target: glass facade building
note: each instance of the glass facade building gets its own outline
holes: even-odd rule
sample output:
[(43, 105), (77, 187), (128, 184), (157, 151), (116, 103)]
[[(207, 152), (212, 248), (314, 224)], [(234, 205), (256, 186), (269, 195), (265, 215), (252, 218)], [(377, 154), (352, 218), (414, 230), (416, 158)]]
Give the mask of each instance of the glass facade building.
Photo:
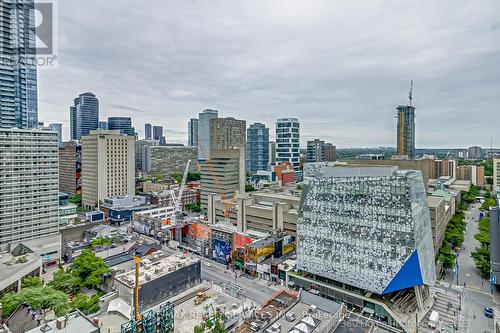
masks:
[(287, 161), (293, 163), (295, 172), (299, 170), (300, 158), (300, 125), (298, 119), (294, 118), (284, 118), (276, 120), (276, 163)]
[(398, 171), (396, 167), (374, 167), (358, 168), (329, 166), (324, 163), (310, 163), (305, 165), (304, 175), (305, 179), (297, 228), (297, 268), (302, 271), (311, 273), (334, 281), (382, 295), (396, 291), (423, 285), (433, 285), (436, 277), (430, 216), (422, 176), (419, 171)]
[(247, 136), (246, 167), (247, 171), (252, 172), (256, 172), (260, 170), (269, 170), (270, 166), (269, 161), (269, 128), (266, 128), (264, 124), (260, 123), (251, 124), (247, 130)]
[(121, 134), (133, 136), (135, 133), (134, 129), (132, 126), (131, 118), (129, 117), (108, 117), (108, 130), (120, 130)]
[(35, 27), (34, 0), (12, 0), (0, 2), (0, 42), (0, 127), (7, 128), (38, 128), (37, 85)]
[(199, 120), (195, 118), (192, 118), (188, 123), (188, 146), (194, 147), (198, 147), (198, 128)]
[(89, 92), (85, 92), (74, 99), (74, 105), (70, 107), (70, 125), (71, 129), (70, 131), (72, 140), (80, 140), (84, 136), (88, 135), (90, 131), (98, 129), (99, 117), (99, 102), (95, 95)]
[(399, 105), (397, 108), (397, 149), (398, 155), (405, 155), (411, 158), (415, 158), (415, 108), (410, 105)]
[(199, 112), (198, 143), (198, 158), (201, 162), (210, 158), (210, 146), (211, 142), (210, 129), (210, 119), (218, 118), (218, 111), (216, 110), (207, 109), (200, 113)]

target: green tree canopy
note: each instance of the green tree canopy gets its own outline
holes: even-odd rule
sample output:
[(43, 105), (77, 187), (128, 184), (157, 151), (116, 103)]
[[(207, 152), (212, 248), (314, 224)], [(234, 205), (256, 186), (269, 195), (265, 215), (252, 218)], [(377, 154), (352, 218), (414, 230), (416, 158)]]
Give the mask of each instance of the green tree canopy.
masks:
[(72, 265), (69, 269), (69, 272), (79, 277), (82, 282), (83, 286), (91, 288), (95, 288), (101, 283), (101, 279), (102, 275), (112, 272), (103, 260), (95, 255), (91, 250), (87, 249), (82, 252), (82, 254), (76, 258)]
[(42, 286), (42, 282), (39, 276), (33, 276), (31, 277), (27, 277), (23, 279), (22, 280), (22, 285), (21, 283), (22, 289), (30, 287), (40, 287)]

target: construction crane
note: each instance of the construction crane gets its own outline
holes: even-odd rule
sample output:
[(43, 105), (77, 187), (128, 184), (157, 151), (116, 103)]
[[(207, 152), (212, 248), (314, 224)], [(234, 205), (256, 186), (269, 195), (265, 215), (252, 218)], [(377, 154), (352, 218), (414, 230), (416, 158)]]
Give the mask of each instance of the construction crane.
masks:
[(181, 226), (182, 202), (182, 198), (184, 190), (186, 186), (187, 177), (189, 172), (189, 168), (192, 160), (188, 160), (184, 171), (183, 176), (178, 193), (177, 198), (172, 190), (171, 194), (171, 198), (174, 206), (173, 220), (173, 224), (176, 229), (176, 237), (179, 242), (181, 241)]
[(135, 283), (134, 294), (135, 298), (134, 302), (135, 312), (135, 319), (137, 322), (141, 321), (141, 317), (139, 307), (139, 290), (140, 286), (139, 277), (139, 270), (141, 259), (140, 257), (134, 255), (133, 260), (134, 258), (135, 270)]
[(412, 101), (413, 87), (413, 80), (411, 80), (411, 82), (409, 94), (409, 103), (410, 107), (412, 105)]

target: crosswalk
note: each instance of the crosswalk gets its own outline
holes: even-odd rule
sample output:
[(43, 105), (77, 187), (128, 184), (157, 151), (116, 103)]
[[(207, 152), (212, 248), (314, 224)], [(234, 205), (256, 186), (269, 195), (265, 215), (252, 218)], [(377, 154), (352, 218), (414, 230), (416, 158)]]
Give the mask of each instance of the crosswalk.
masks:
[[(426, 333), (433, 333), (437, 332), (444, 333), (451, 333), (460, 332), (460, 328), (464, 326), (464, 320), (462, 316), (460, 316), (460, 294), (458, 291), (446, 289), (446, 290), (439, 288), (434, 288), (435, 296), (434, 304), (419, 325), (419, 332)], [(432, 311), (436, 311), (440, 314), (438, 328), (434, 329), (430, 328), (428, 324), (429, 318)]]

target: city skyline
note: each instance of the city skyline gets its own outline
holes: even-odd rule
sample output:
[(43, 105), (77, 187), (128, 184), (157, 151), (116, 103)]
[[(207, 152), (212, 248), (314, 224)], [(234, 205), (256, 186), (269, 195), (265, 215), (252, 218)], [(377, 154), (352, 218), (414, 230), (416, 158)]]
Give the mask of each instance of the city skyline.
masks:
[[(82, 3), (73, 0), (60, 3), (60, 50), (59, 69), (40, 72), (40, 120), (64, 123), (64, 137), (67, 138), (69, 120), (65, 111), (74, 96), (83, 91), (91, 91), (100, 97), (102, 118), (110, 116), (131, 116), (141, 138), (145, 122), (167, 123), (166, 134), (170, 142), (187, 142), (187, 120), (207, 108), (218, 109), (223, 115), (266, 124), (274, 134), (275, 119), (285, 117), (298, 117), (302, 124), (301, 147), (308, 140), (318, 137), (339, 147), (395, 146), (394, 110), (398, 104), (406, 104), (410, 79), (415, 81), (413, 104), (416, 108), (416, 148), (480, 145), (487, 148), (493, 135), (493, 146), (500, 146), (500, 136), (495, 136), (495, 125), (500, 119), (500, 114), (491, 111), (492, 105), (498, 105), (499, 54), (497, 41), (500, 37), (499, 2), (489, 1), (480, 5), (468, 0), (457, 7), (454, 3), (427, 4), (415, 3), (404, 4), (371, 2), (363, 5), (320, 2), (312, 4), (256, 1), (219, 5), (184, 3), (175, 7), (176, 15), (165, 16), (160, 14), (173, 8), (171, 2), (150, 1), (147, 7), (127, 0), (120, 6), (94, 1)], [(122, 33), (127, 21), (134, 17), (143, 21), (132, 34)], [(405, 17), (411, 12), (412, 19), (394, 21), (394, 17)], [(473, 113), (478, 121), (462, 121)], [(155, 45), (173, 45), (159, 50)], [(82, 44), (90, 51), (81, 53)], [(105, 17), (118, 17), (110, 23)], [(367, 29), (364, 21), (374, 25)], [(349, 18), (356, 11), (356, 20)], [(67, 14), (78, 11), (78, 16)]]

